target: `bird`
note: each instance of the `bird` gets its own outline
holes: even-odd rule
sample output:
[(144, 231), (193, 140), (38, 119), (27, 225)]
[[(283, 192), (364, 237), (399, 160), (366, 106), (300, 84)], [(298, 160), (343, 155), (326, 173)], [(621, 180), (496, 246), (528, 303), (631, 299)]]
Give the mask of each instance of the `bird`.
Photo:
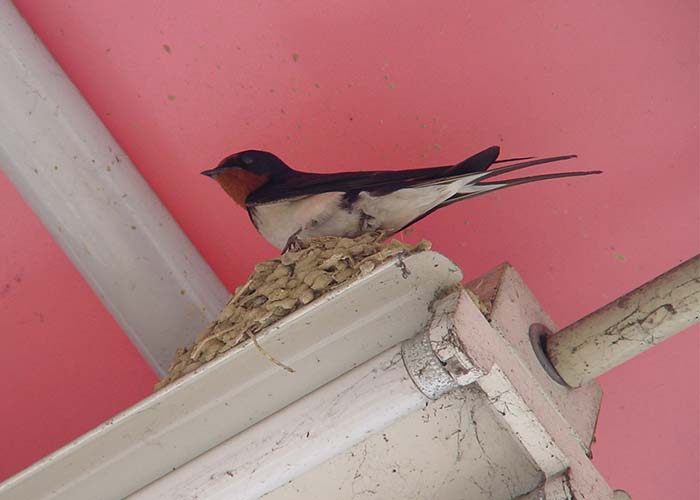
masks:
[(314, 173), (295, 170), (274, 154), (266, 151), (246, 150), (227, 156), (214, 168), (200, 173), (216, 181), (236, 204), (246, 209), (255, 228), (270, 243), (284, 252), (299, 249), (302, 242), (312, 237), (329, 236), (354, 238), (369, 232), (378, 232), (388, 237), (401, 231), (439, 209), (455, 203), (501, 189), (542, 180), (599, 174), (601, 170), (560, 172), (499, 180), (493, 180), (495, 176), (543, 164), (577, 158), (574, 154), (542, 158), (526, 157), (499, 159), (500, 147), (492, 146), (454, 165), (398, 170), (359, 171), (334, 173)]

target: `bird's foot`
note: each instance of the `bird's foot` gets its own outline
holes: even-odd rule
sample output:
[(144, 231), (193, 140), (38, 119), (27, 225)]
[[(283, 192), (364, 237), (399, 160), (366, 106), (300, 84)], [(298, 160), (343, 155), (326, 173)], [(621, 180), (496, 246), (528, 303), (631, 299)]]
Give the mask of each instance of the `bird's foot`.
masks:
[(383, 230), (375, 230), (362, 235), (366, 238), (371, 242), (376, 243), (384, 241), (390, 234)]
[(283, 254), (290, 251), (294, 252), (303, 249), (303, 243), (301, 239), (297, 236), (300, 231), (297, 231), (289, 237), (282, 251), (282, 255)]

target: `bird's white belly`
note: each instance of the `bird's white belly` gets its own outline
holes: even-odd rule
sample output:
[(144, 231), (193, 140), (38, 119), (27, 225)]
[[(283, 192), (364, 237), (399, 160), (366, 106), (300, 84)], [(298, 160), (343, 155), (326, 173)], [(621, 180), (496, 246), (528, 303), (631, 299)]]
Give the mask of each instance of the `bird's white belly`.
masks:
[(398, 231), (425, 213), (457, 193), (463, 185), (460, 181), (438, 185), (434, 185), (418, 188), (407, 188), (381, 195), (373, 195), (367, 192), (361, 191), (351, 206), (343, 202), (344, 192), (334, 192), (322, 193), (301, 198), (252, 207), (250, 213), (256, 226), (265, 239), (278, 248), (283, 248), (291, 236), (295, 235), (301, 239), (318, 236), (337, 236), (354, 237), (364, 232), (382, 230), (390, 234)]
[(359, 214), (351, 212), (341, 206), (344, 193), (338, 192), (329, 192), (277, 203), (256, 206), (252, 208), (250, 212), (256, 226), (263, 237), (276, 247), (283, 248), (291, 236), (296, 234), (300, 238), (331, 235), (338, 236), (355, 235), (359, 234)]

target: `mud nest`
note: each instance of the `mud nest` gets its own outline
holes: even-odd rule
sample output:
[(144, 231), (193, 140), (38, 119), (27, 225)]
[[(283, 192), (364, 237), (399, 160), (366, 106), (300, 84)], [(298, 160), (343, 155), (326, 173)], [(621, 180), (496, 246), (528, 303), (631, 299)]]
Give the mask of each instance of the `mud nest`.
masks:
[(178, 349), (168, 371), (168, 376), (155, 385), (155, 390), (162, 388), (243, 342), (252, 341), (268, 361), (276, 364), (289, 371), (294, 371), (276, 360), (259, 346), (255, 337), (262, 330), (324, 294), (363, 275), (370, 273), (380, 263), (392, 257), (430, 249), (430, 242), (422, 241), (415, 245), (406, 244), (396, 240), (383, 243), (383, 234), (366, 234), (354, 239), (330, 237), (315, 238), (302, 243), (299, 251), (290, 251), (277, 258), (257, 264), (247, 282), (237, 289), (216, 320), (199, 334), (192, 345)]

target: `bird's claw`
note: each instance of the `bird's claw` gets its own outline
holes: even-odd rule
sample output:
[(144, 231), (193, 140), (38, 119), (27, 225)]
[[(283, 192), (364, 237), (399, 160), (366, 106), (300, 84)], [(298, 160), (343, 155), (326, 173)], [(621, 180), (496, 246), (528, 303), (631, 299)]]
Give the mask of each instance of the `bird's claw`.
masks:
[(289, 251), (295, 252), (301, 250), (303, 247), (302, 241), (297, 235), (299, 231), (290, 236), (286, 243), (284, 249), (283, 247), (282, 254), (283, 254)]

